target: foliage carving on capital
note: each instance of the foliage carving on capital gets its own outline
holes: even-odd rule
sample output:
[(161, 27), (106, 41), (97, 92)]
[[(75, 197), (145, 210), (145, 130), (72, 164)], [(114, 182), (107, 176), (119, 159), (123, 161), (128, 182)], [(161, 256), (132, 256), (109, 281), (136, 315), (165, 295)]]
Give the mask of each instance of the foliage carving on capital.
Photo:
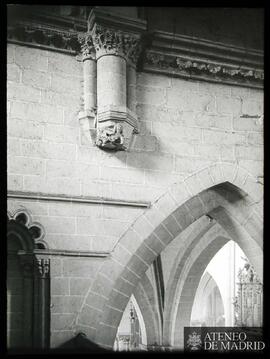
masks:
[(81, 52), (84, 60), (85, 59), (92, 59), (94, 60), (96, 58), (95, 53), (95, 48), (93, 44), (92, 37), (90, 33), (82, 33), (78, 35), (78, 42), (80, 43), (81, 47)]
[(112, 54), (124, 57), (126, 60), (130, 61), (136, 65), (141, 49), (140, 36), (135, 34), (131, 34), (123, 31), (109, 28), (96, 24), (92, 31), (92, 39), (96, 50), (97, 58), (107, 54)]

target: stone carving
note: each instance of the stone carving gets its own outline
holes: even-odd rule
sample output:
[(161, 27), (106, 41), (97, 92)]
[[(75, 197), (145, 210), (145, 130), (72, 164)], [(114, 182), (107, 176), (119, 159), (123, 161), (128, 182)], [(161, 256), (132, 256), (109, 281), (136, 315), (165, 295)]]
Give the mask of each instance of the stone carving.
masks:
[(51, 28), (43, 26), (33, 24), (21, 23), (17, 23), (17, 24), (8, 28), (7, 35), (9, 41), (15, 41), (31, 43), (34, 45), (42, 45), (59, 49), (67, 50), (75, 52), (78, 52), (80, 48), (80, 44), (77, 37), (77, 32), (66, 31), (64, 30), (59, 30), (55, 28)]
[(138, 121), (136, 115), (126, 107), (117, 106), (109, 105), (111, 106), (103, 107), (97, 114), (97, 127), (96, 140), (95, 142), (97, 146), (103, 149), (112, 150), (129, 150), (132, 143), (134, 133), (138, 133)]
[(97, 134), (96, 145), (101, 148), (105, 149), (116, 150), (125, 150), (124, 144), (123, 129), (122, 125), (119, 123), (117, 123), (98, 129)]
[(82, 33), (78, 35), (78, 40), (81, 46), (81, 52), (84, 60), (89, 58), (95, 60), (96, 56), (95, 55), (95, 47), (94, 47), (91, 34), (87, 33)]
[(240, 283), (260, 283), (260, 281), (252, 265), (246, 260), (246, 263), (245, 263), (243, 268), (239, 270), (238, 276)]
[(141, 50), (140, 37), (139, 35), (132, 34), (124, 32), (120, 30), (116, 30), (105, 27), (101, 25), (96, 24), (92, 31), (92, 38), (97, 54), (97, 58), (103, 55), (108, 54), (114, 54), (125, 58), (135, 64), (136, 64)]
[(224, 80), (229, 79), (245, 81), (255, 81), (260, 82), (264, 80), (264, 74), (263, 70), (255, 69), (244, 69), (238, 66), (227, 66), (222, 64), (214, 63), (209, 63), (202, 60), (200, 61), (194, 61), (190, 59), (178, 56), (171, 55), (148, 51), (145, 58), (145, 64), (153, 66), (162, 69), (167, 69), (172, 71), (175, 73), (186, 73), (190, 77), (196, 75), (216, 77)]
[(177, 68), (180, 70), (188, 70), (201, 72), (215, 75), (216, 74), (223, 76), (238, 77), (250, 78), (262, 80), (264, 79), (263, 71), (247, 69), (235, 68), (230, 67), (226, 66), (222, 66), (218, 64), (200, 62), (188, 60), (184, 59), (178, 56), (176, 59)]
[(174, 58), (171, 58), (162, 54), (147, 52), (146, 55), (146, 64), (153, 65), (158, 67), (163, 68), (175, 67)]
[(50, 261), (51, 260), (42, 258), (43, 259), (37, 259), (37, 263), (36, 261), (37, 267), (36, 265), (37, 271), (38, 273), (41, 278), (47, 278), (49, 276), (50, 266)]

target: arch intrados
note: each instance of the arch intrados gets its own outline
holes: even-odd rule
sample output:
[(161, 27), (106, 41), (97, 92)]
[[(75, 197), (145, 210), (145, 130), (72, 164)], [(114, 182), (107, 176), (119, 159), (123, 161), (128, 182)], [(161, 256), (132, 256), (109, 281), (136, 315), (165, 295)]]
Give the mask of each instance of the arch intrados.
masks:
[[(194, 263), (190, 267), (188, 272), (183, 280), (183, 284), (182, 289), (179, 288), (180, 284), (180, 281), (178, 281), (178, 287), (176, 291), (175, 297), (179, 297), (178, 306), (174, 307), (171, 316), (171, 324), (169, 332), (170, 343), (173, 347), (176, 341), (175, 338), (176, 333), (183, 332), (183, 328), (190, 325), (190, 321), (192, 308), (194, 301), (195, 296), (201, 277), (207, 266), (210, 261), (214, 256), (229, 240), (228, 238), (222, 236), (218, 236), (209, 243), (202, 251), (199, 255)], [(181, 325), (177, 327), (181, 329), (175, 330), (177, 324), (177, 319), (183, 312), (185, 316), (185, 322), (183, 322), (181, 317)], [(185, 297), (185, 293), (189, 292), (189, 297), (190, 299), (188, 303), (184, 301)], [(191, 278), (195, 280), (191, 282), (189, 279)]]
[(144, 320), (146, 332), (147, 342), (148, 346), (150, 344), (159, 343), (161, 338), (158, 315), (156, 311), (157, 306), (155, 302), (153, 304), (153, 300), (155, 300), (154, 289), (149, 279), (146, 274), (145, 274), (133, 293), (134, 296), (140, 308), (142, 315), (145, 320)]

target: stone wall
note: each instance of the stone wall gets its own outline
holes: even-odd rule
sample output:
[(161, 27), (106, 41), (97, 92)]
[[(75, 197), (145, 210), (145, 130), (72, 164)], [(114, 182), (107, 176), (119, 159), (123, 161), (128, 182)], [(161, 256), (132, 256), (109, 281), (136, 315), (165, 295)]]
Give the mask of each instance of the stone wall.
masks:
[(68, 196), (97, 196), (116, 199), (152, 201), (159, 196), (168, 185), (217, 161), (236, 162), (255, 176), (262, 176), (263, 137), (262, 132), (263, 92), (258, 90), (204, 82), (189, 81), (144, 73), (138, 73), (137, 86), (137, 112), (140, 124), (140, 131), (130, 152), (109, 153), (101, 151), (86, 141), (80, 131), (76, 115), (79, 109), (80, 102), (82, 74), (81, 63), (71, 56), (9, 44), (8, 49), (8, 176), (8, 186), (9, 190), (64, 194)]
[[(210, 165), (221, 161), (239, 165), (255, 177), (263, 176), (263, 125), (261, 117), (263, 113), (263, 92), (255, 89), (187, 80), (139, 72), (137, 76), (137, 112), (140, 130), (130, 151), (111, 153), (100, 150), (89, 143), (80, 131), (77, 115), (80, 105), (82, 78), (82, 63), (77, 61), (74, 56), (8, 44), (8, 103), (7, 107), (8, 123), (8, 190), (60, 195), (103, 198), (127, 201), (153, 202), (173, 183), (178, 182)], [(29, 210), (34, 221), (38, 221), (44, 226), (46, 234), (45, 240), (50, 249), (90, 251), (111, 251), (121, 236), (145, 209), (137, 207), (118, 205), (65, 203), (51, 201), (9, 199), (8, 206), (10, 212), (22, 206)], [(73, 257), (51, 256), (51, 346), (57, 346), (74, 335), (72, 331), (76, 314), (82, 306), (83, 299), (102, 263), (110, 259), (83, 257)]]

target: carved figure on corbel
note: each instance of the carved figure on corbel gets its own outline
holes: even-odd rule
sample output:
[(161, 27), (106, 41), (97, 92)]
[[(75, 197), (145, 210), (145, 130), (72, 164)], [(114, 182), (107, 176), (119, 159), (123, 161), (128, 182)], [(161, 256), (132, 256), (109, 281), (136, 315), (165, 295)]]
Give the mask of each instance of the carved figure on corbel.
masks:
[(97, 129), (97, 136), (96, 145), (101, 148), (105, 149), (116, 150), (125, 150), (123, 132), (123, 128), (121, 124), (119, 123), (115, 123), (102, 128)]

